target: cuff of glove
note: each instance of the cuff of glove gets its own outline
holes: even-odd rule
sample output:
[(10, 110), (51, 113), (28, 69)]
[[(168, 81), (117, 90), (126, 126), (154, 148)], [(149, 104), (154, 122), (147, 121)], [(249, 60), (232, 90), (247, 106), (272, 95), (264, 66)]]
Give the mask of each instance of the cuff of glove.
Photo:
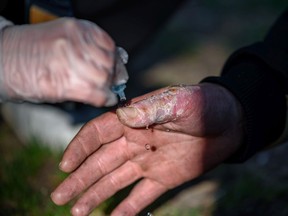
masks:
[(283, 90), (277, 79), (272, 76), (269, 67), (255, 59), (251, 60), (243, 59), (242, 60), (233, 66), (232, 66), (220, 77), (208, 77), (200, 82), (206, 82), (215, 83), (223, 86), (229, 90), (239, 101), (242, 106), (244, 114), (244, 141), (239, 150), (225, 162), (232, 163), (238, 163), (243, 162), (250, 158), (258, 151), (263, 149), (276, 140), (281, 134), (284, 128), (286, 116), (286, 108), (285, 95)]
[(3, 76), (4, 72), (3, 69), (2, 54), (3, 56), (2, 47), (2, 40), (3, 30), (8, 26), (14, 25), (13, 24), (13, 23), (0, 16), (0, 102), (4, 101), (6, 98), (5, 89), (3, 85), (4, 80)]

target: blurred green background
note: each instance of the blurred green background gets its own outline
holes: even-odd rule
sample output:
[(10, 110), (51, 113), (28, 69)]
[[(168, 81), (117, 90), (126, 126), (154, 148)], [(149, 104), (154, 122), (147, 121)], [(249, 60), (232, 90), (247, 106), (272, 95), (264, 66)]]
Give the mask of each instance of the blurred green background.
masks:
[[(197, 1), (193, 0), (184, 5), (156, 37), (137, 58), (138, 68), (143, 66), (143, 73), (138, 74), (140, 82), (148, 88), (173, 84), (186, 83), (196, 83), (204, 77), (219, 74), (226, 59), (235, 49), (249, 44), (261, 39), (280, 13), (288, 6), (287, 1), (273, 0), (209, 0)], [(142, 216), (152, 211), (155, 216), (243, 216), (269, 216), (273, 215), (282, 216), (288, 215), (288, 168), (286, 170), (288, 146), (284, 145), (259, 154), (244, 164), (238, 165), (223, 165), (204, 176), (167, 193), (152, 205), (143, 211)], [(12, 130), (4, 121), (0, 119), (0, 216), (28, 215), (32, 216), (45, 215), (69, 215), (70, 205), (59, 207), (53, 204), (49, 197), (50, 193), (66, 175), (58, 171), (58, 167), (63, 149), (52, 150), (44, 144), (34, 139), (26, 143), (19, 141)], [(91, 215), (108, 215), (111, 210), (127, 193), (129, 188), (113, 197), (94, 211)], [(156, 59), (152, 67), (144, 66), (152, 59)]]

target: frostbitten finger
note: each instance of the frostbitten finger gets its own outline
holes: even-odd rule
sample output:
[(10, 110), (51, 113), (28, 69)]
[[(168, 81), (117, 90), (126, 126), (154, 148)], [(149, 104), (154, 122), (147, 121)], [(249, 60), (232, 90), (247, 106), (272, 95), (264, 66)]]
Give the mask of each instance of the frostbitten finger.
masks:
[(121, 122), (130, 127), (143, 127), (148, 126), (154, 124), (159, 124), (177, 120), (179, 118), (185, 117), (187, 111), (191, 111), (191, 107), (193, 106), (192, 99), (192, 95), (198, 91), (199, 87), (191, 86), (180, 85), (176, 86), (169, 87), (165, 89), (161, 92), (142, 100), (125, 107), (117, 109), (117, 115)]

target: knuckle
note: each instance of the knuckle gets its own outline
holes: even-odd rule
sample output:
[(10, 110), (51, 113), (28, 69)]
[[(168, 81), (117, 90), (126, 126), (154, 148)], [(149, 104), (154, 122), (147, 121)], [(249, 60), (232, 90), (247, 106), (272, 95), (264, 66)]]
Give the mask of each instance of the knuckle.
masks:
[(105, 84), (109, 84), (108, 83), (112, 77), (110, 76), (112, 76), (113, 68), (113, 64), (109, 62), (111, 61), (107, 59), (107, 65), (102, 65), (101, 68), (103, 79), (105, 82)]
[(109, 175), (108, 177), (110, 184), (111, 185), (113, 189), (117, 189), (119, 187), (119, 183), (117, 179), (112, 175)]
[(98, 125), (99, 124), (97, 124), (92, 120), (88, 122), (88, 124), (87, 122), (85, 126), (87, 129), (88, 132), (90, 130), (87, 128), (91, 128), (91, 131), (94, 131), (94, 134), (97, 134), (97, 136), (95, 136), (97, 140), (96, 139), (96, 144), (97, 142), (100, 146), (103, 142), (104, 144), (103, 138), (101, 136), (101, 130)]
[(104, 40), (103, 40), (105, 44), (108, 49), (115, 50), (116, 48), (116, 46), (114, 40), (104, 31), (102, 31), (103, 36)]
[(82, 137), (76, 136), (75, 139), (76, 142), (79, 143), (80, 147), (82, 151), (85, 155), (87, 158), (89, 154), (89, 151), (88, 151), (86, 146), (83, 142), (81, 138)]
[(75, 18), (62, 18), (62, 22), (63, 22), (62, 24), (64, 29), (70, 32), (70, 31), (74, 30), (73, 31), (78, 29), (80, 27), (80, 23), (79, 20), (78, 20)]
[(99, 173), (100, 172), (102, 176), (106, 174), (107, 172), (107, 171), (106, 167), (104, 163), (101, 159), (100, 157), (98, 160), (96, 160), (97, 165), (99, 169)]
[[(99, 58), (94, 60), (95, 64), (105, 75), (108, 80), (109, 77), (111, 73), (112, 75), (113, 70), (114, 62), (115, 57), (113, 52), (106, 50), (100, 49), (96, 55), (100, 57)], [(96, 52), (95, 49), (94, 52)]]

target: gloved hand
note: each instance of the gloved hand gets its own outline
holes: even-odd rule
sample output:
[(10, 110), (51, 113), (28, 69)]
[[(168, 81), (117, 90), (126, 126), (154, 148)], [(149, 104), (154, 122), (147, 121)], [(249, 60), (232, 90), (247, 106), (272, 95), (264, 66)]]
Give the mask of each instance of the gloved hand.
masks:
[(99, 27), (91, 22), (72, 18), (62, 18), (57, 20), (41, 24), (16, 26), (12, 25), (2, 29), (0, 33), (0, 41), (2, 45), (0, 49), (1, 64), (0, 65), (0, 96), (2, 100), (8, 100), (40, 102), (51, 102), (74, 101), (82, 102), (97, 106), (110, 106), (117, 103), (117, 96), (109, 90), (114, 83), (125, 82), (128, 78), (126, 70), (118, 70), (118, 75), (115, 65), (117, 54), (113, 40)]

